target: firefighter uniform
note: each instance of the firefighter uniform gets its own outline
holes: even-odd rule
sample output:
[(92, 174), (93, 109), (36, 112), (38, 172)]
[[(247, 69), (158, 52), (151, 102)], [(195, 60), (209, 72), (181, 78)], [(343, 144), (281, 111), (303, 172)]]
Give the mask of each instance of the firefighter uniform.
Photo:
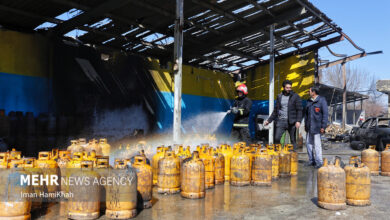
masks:
[(246, 142), (248, 145), (251, 141), (249, 130), (249, 114), (252, 106), (252, 102), (247, 96), (246, 98), (247, 93), (248, 95), (247, 88), (244, 84), (242, 84), (237, 88), (237, 92), (241, 92), (245, 95), (241, 96), (238, 96), (235, 101), (233, 105), (233, 109), (232, 113), (235, 114), (234, 122), (231, 134), (231, 137), (240, 141)]

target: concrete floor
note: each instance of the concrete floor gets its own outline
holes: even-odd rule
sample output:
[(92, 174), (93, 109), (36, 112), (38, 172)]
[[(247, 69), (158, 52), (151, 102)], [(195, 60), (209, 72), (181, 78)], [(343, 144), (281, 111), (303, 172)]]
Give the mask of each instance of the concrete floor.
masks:
[[(198, 200), (191, 200), (182, 198), (180, 194), (172, 195), (161, 195), (156, 193), (156, 188), (154, 188), (154, 203), (152, 208), (140, 211), (136, 219), (230, 219), (341, 219), (389, 219), (390, 213), (390, 177), (378, 176), (372, 176), (371, 195), (371, 199), (372, 205), (365, 207), (356, 207), (348, 206), (346, 210), (338, 211), (330, 211), (319, 208), (316, 204), (317, 196), (317, 184), (316, 180), (317, 170), (313, 168), (308, 168), (303, 166), (303, 162), (308, 159), (304, 151), (299, 154), (300, 163), (298, 176), (289, 178), (284, 178), (273, 182), (271, 187), (256, 187), (252, 186), (242, 187), (236, 187), (226, 184), (217, 186), (213, 189), (206, 191), (206, 198)], [(328, 150), (324, 150), (324, 156), (332, 159), (334, 155), (341, 155), (344, 162), (348, 161), (349, 155), (360, 155), (361, 152), (350, 150), (343, 145), (331, 145)], [(50, 208), (46, 214), (38, 214), (32, 215), (36, 219), (66, 219), (65, 215), (62, 218), (59, 214), (59, 209), (60, 205), (56, 204)], [(106, 219), (104, 215), (99, 219)]]

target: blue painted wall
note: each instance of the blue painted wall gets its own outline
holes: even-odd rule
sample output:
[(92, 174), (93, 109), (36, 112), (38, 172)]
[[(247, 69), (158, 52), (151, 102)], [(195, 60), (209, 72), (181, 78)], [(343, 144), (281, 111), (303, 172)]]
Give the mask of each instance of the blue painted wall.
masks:
[(51, 82), (49, 78), (34, 76), (29, 76), (13, 74), (5, 73), (0, 72), (0, 92), (1, 96), (0, 101), (0, 109), (5, 109), (7, 115), (9, 111), (15, 111), (32, 112), (36, 115), (42, 112), (48, 112), (49, 108), (49, 104), (51, 87)]

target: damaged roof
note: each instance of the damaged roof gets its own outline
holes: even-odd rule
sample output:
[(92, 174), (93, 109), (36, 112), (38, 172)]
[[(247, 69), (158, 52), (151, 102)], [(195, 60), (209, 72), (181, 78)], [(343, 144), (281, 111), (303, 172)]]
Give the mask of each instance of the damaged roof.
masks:
[[(277, 57), (304, 51), (308, 49), (313, 50), (342, 40), (341, 29), (329, 18), (307, 0), (184, 0), (184, 36), (183, 59), (184, 63), (205, 68), (211, 68), (227, 72), (248, 67), (269, 59), (270, 47), (269, 25), (275, 24), (275, 48)], [(0, 3), (0, 25), (10, 29), (26, 31), (37, 31), (61, 37), (71, 37), (84, 44), (107, 50), (118, 50), (131, 54), (151, 57), (166, 61), (172, 60), (174, 39), (175, 0), (3, 0)]]

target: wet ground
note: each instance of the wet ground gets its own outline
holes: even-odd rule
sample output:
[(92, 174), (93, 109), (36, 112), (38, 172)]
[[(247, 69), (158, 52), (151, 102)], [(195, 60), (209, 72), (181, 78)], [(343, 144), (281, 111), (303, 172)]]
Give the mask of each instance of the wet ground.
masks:
[[(372, 206), (358, 207), (348, 206), (346, 210), (338, 211), (330, 211), (322, 209), (317, 206), (317, 184), (316, 180), (317, 170), (311, 167), (304, 167), (303, 164), (307, 160), (307, 156), (303, 150), (299, 155), (299, 174), (295, 177), (283, 178), (273, 182), (271, 187), (257, 187), (253, 186), (241, 187), (235, 187), (227, 184), (216, 186), (214, 189), (206, 190), (206, 198), (197, 200), (183, 199), (180, 194), (170, 195), (157, 194), (155, 187), (154, 194), (153, 208), (149, 209), (141, 210), (136, 219), (234, 219), (349, 219), (390, 219), (390, 177), (378, 176), (372, 176), (371, 195)], [(336, 155), (340, 155), (345, 163), (350, 155), (360, 155), (359, 151), (351, 150), (343, 144), (333, 144), (326, 147), (329, 149), (324, 150), (324, 156), (331, 159)], [(60, 205), (56, 204), (51, 207), (45, 215), (35, 213), (34, 218), (41, 219), (67, 219), (59, 214)], [(104, 215), (99, 219), (106, 219)]]

